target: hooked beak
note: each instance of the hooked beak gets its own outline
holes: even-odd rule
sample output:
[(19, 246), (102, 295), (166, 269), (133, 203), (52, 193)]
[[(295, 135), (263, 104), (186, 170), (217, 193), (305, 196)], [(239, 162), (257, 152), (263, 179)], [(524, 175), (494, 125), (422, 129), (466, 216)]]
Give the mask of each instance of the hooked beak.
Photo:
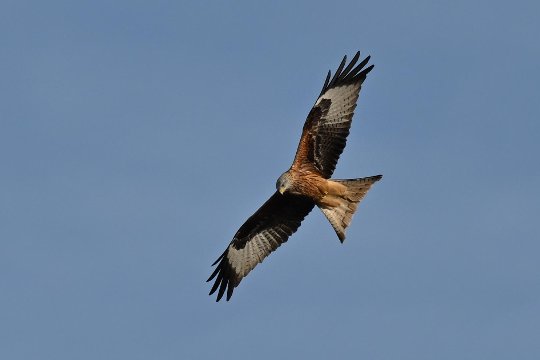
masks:
[(285, 188), (284, 187), (280, 187), (279, 190), (278, 190), (281, 195), (283, 195), (285, 191)]

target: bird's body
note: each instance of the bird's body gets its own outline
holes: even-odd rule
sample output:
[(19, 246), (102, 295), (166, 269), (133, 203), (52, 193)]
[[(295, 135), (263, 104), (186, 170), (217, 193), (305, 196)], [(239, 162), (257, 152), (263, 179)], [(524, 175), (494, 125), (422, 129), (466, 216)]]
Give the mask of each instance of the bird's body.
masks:
[(330, 178), (345, 146), (356, 104), (362, 84), (373, 65), (363, 68), (369, 60), (369, 56), (355, 67), (360, 55), (359, 51), (345, 69), (346, 57), (342, 61), (331, 81), (329, 72), (321, 92), (305, 122), (295, 158), (290, 168), (278, 178), (274, 195), (242, 225), (233, 238), (229, 246), (213, 265), (219, 264), (207, 281), (217, 278), (209, 294), (213, 293), (219, 288), (217, 300), (218, 302), (227, 290), (227, 301), (231, 297), (234, 289), (247, 274), (268, 255), (288, 239), (298, 228), (301, 222), (315, 206), (319, 207), (333, 227), (341, 242), (345, 239), (345, 232), (350, 223), (359, 203), (367, 193), (373, 183), (381, 179), (381, 175), (363, 178), (342, 180)]
[(282, 193), (287, 192), (294, 195), (305, 196), (311, 199), (319, 207), (331, 208), (338, 205), (336, 198), (343, 197), (347, 191), (347, 187), (340, 182), (327, 179), (325, 179), (315, 172), (305, 169), (299, 169), (296, 171), (287, 171), (285, 174), (289, 175), (291, 179), (291, 184), (289, 188), (281, 191)]
[(299, 169), (295, 171), (288, 170), (285, 174), (289, 177), (289, 186), (281, 189), (277, 188), (282, 194), (286, 192), (295, 195), (303, 195), (309, 197), (314, 201), (318, 200), (328, 193), (328, 181), (315, 172), (304, 169)]

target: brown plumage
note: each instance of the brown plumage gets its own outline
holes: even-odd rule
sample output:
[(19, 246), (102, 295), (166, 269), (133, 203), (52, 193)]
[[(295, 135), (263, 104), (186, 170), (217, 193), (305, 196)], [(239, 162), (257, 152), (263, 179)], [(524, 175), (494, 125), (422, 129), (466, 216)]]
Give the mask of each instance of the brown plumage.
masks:
[(346, 143), (360, 90), (367, 75), (372, 69), (373, 65), (364, 68), (370, 60), (369, 56), (356, 65), (360, 55), (358, 51), (346, 68), (346, 55), (332, 78), (329, 71), (320, 94), (309, 114), (305, 122), (296, 154), (290, 169), (281, 175), (276, 184), (277, 191), (242, 225), (225, 251), (212, 265), (218, 265), (207, 281), (215, 280), (209, 295), (218, 290), (217, 301), (226, 293), (226, 300), (230, 299), (234, 289), (247, 274), (267, 256), (288, 239), (298, 228), (303, 220), (316, 205), (323, 211), (342, 243), (345, 238), (345, 232), (359, 203), (374, 183), (381, 179), (382, 175), (358, 179), (339, 180), (330, 178)]

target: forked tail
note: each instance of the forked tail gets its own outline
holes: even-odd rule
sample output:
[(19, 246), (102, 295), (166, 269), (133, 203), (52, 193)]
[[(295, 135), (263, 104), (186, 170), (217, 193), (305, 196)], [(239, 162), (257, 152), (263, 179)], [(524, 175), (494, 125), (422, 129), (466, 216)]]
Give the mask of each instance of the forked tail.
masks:
[(337, 195), (332, 195), (333, 200), (338, 204), (334, 206), (321, 206), (320, 208), (331, 224), (341, 242), (344, 242), (346, 228), (351, 224), (352, 217), (356, 210), (359, 202), (364, 198), (371, 186), (382, 178), (382, 175), (375, 176), (357, 179), (338, 180), (334, 179), (330, 180), (345, 186), (346, 188), (343, 194)]

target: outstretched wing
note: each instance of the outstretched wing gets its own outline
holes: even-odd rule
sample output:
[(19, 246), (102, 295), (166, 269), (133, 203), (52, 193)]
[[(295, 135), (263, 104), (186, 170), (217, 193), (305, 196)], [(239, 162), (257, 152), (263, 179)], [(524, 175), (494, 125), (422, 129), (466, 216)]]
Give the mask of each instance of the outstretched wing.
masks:
[(282, 195), (276, 192), (243, 224), (234, 236), (230, 244), (223, 254), (212, 265), (218, 264), (214, 271), (206, 282), (216, 279), (209, 295), (211, 295), (219, 288), (216, 302), (220, 300), (227, 290), (227, 302), (232, 295), (234, 289), (247, 274), (283, 243), (298, 229), (302, 221), (314, 207), (314, 202), (308, 198), (288, 194)]
[(326, 178), (330, 178), (334, 170), (340, 155), (345, 147), (361, 86), (367, 75), (372, 69), (374, 64), (365, 68), (370, 58), (369, 56), (356, 65), (361, 53), (357, 52), (345, 69), (346, 55), (330, 81), (331, 72), (329, 71), (319, 97), (307, 117), (294, 161), (292, 167), (293, 169), (306, 168), (314, 169)]

